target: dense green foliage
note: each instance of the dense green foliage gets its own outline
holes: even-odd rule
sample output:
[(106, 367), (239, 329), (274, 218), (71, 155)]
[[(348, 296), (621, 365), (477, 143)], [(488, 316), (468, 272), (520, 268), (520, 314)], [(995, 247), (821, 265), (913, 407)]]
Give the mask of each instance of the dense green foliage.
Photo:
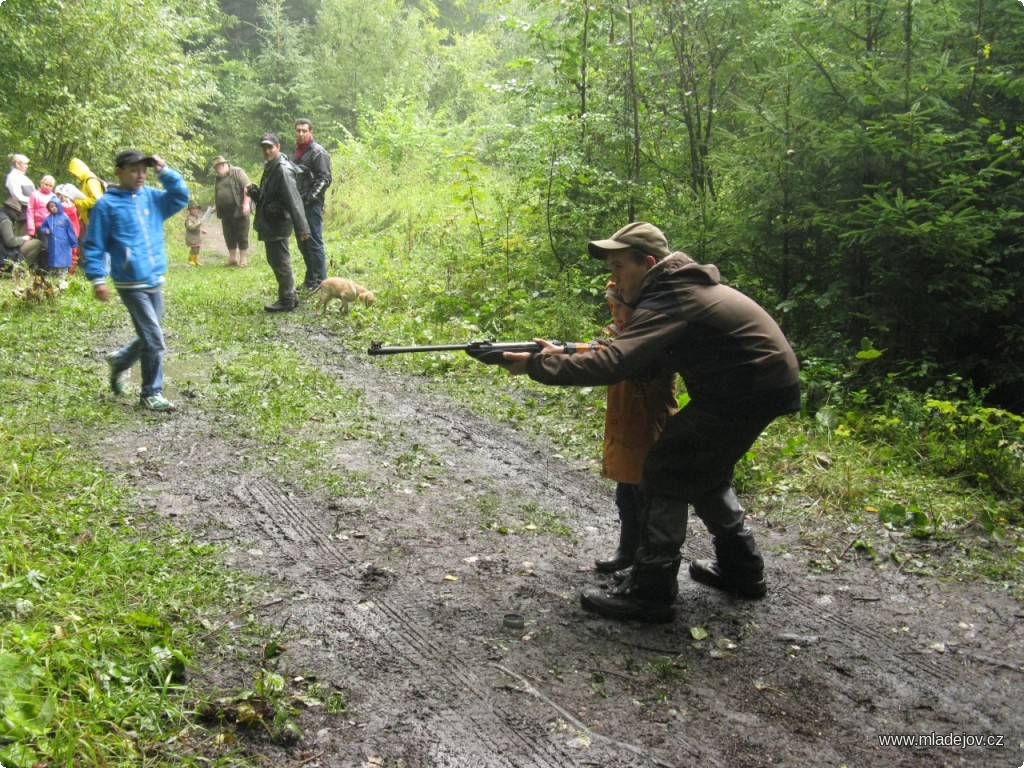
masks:
[[(657, 222), (675, 246), (721, 266), (727, 281), (756, 297), (781, 319), (803, 362), (806, 413), (773, 427), (739, 468), (738, 486), (800, 503), (805, 531), (832, 525), (854, 535), (857, 552), (874, 553), (880, 536), (932, 538), (962, 547), (958, 573), (1019, 585), (1024, 488), (1024, 267), (1023, 263), (1024, 7), (1007, 0), (843, 0), (835, 2), (724, 0), (494, 0), (488, 1), (220, 0), (7, 0), (1, 6), (0, 144), (31, 156), (33, 179), (49, 171), (61, 181), (73, 155), (103, 174), (114, 151), (131, 144), (162, 153), (190, 176), (196, 195), (209, 203), (209, 158), (221, 152), (258, 174), (257, 135), (271, 129), (289, 143), (294, 117), (306, 115), (335, 160), (326, 224), (331, 273), (364, 278), (379, 296), (375, 313), (355, 311), (345, 326), (354, 343), (466, 341), (481, 337), (586, 339), (604, 323), (603, 266), (587, 260), (584, 243), (638, 217)], [(227, 578), (211, 566), (213, 554), (171, 531), (133, 532), (131, 496), (89, 456), (98, 430), (139, 416), (95, 397), (97, 370), (82, 367), (81, 350), (106, 345), (110, 316), (76, 282), (58, 304), (5, 301), (0, 309), (0, 564), (0, 763), (127, 764), (186, 721), (180, 671), (203, 635), (200, 624)], [(226, 427), (274, 449), (272, 461), (334, 494), (354, 493), (359, 479), (303, 462), (339, 432), (386, 440), (358, 420), (358, 395), (328, 379), (278, 339), (257, 308), (270, 276), (253, 269), (229, 292), (182, 274), (168, 310), (191, 318), (174, 341), (208, 407), (227, 415)], [(601, 428), (600, 392), (536, 388), (456, 355), (431, 355), (394, 362), (486, 413), (551, 437), (571, 456), (595, 456)], [(321, 432), (293, 393), (312, 387), (332, 406)]]
[(210, 76), (211, 56), (209, 41), (221, 22), (214, 0), (163, 0), (154, 3), (129, 0), (62, 0), (40, 3), (29, 0), (7, 0), (0, 9), (0, 69), (5, 75), (0, 94), (0, 141), (5, 155), (17, 151), (33, 159), (32, 177), (36, 180), (46, 172), (61, 180), (71, 180), (66, 171), (69, 159), (78, 156), (99, 173), (108, 171), (114, 153), (126, 146), (142, 145), (171, 157), (184, 157), (206, 148), (194, 128), (197, 117), (219, 92)]
[(448, 207), (431, 205), (440, 219), (397, 205), (377, 216), (373, 232), (401, 244), (396, 259), (416, 249), (441, 249), (449, 266), (442, 310), (471, 323), (498, 321), (508, 306), (480, 294), (472, 266), (501, 262), (498, 280), (529, 288), (542, 274), (558, 273), (560, 289), (533, 298), (539, 326), (555, 307), (593, 291), (597, 274), (580, 244), (640, 217), (660, 224), (676, 247), (721, 266), (727, 279), (775, 310), (801, 354), (844, 363), (866, 338), (884, 353), (878, 372), (907, 374), (905, 383), (922, 389), (955, 374), (973, 383), (988, 401), (1019, 411), (1024, 398), (1022, 151), (1024, 144), (1024, 7), (1004, 0), (848, 0), (833, 2), (513, 0), (469, 2), (314, 0), (101, 2), (8, 0), (0, 11), (6, 84), (0, 96), (0, 139), (10, 150), (32, 155), (35, 173), (60, 172), (73, 153), (102, 170), (114, 148), (134, 143), (160, 151), (205, 182), (214, 152), (257, 170), (256, 136), (269, 129), (289, 141), (295, 116), (305, 115), (338, 162), (367, 153), (386, 166), (392, 196), (423, 180), (401, 176), (408, 156), (430, 152)]

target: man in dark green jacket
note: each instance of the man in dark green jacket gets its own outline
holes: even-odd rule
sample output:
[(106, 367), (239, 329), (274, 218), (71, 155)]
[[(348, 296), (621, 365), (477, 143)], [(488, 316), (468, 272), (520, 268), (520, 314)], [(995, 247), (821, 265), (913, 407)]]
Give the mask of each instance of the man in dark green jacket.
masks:
[(254, 226), (260, 241), (265, 243), (267, 258), (278, 284), (278, 300), (264, 307), (267, 312), (280, 312), (293, 310), (299, 305), (291, 265), (289, 239), (294, 228), (300, 240), (305, 240), (310, 234), (301, 199), (297, 189), (295, 168), (280, 151), (280, 143), (275, 135), (268, 133), (261, 136), (260, 145), (265, 161), (264, 170), (259, 187), (251, 184), (246, 190), (248, 195), (256, 204)]
[(635, 310), (629, 325), (609, 344), (584, 355), (505, 353), (506, 367), (513, 375), (525, 374), (543, 384), (586, 386), (606, 385), (641, 375), (653, 367), (679, 372), (691, 401), (669, 420), (644, 461), (642, 486), (646, 497), (641, 544), (627, 578), (614, 589), (587, 588), (581, 595), (582, 608), (613, 619), (664, 622), (674, 620), (681, 547), (686, 535), (689, 505), (713, 535), (716, 561), (692, 561), (689, 574), (697, 581), (750, 599), (766, 595), (763, 560), (732, 487), (734, 467), (774, 418), (800, 409), (798, 362), (780, 328), (764, 309), (740, 292), (721, 284), (717, 266), (699, 264), (681, 252), (671, 253), (662, 231), (647, 222), (634, 222), (609, 238), (589, 243), (590, 256), (605, 260), (624, 301)]
[(18, 235), (17, 231), (21, 223), (18, 218), (22, 212), (21, 202), (11, 195), (0, 209), (0, 271), (6, 271), (13, 268), (14, 263), (22, 262), (29, 267), (45, 267), (44, 257), (41, 253), (41, 241), (26, 235)]

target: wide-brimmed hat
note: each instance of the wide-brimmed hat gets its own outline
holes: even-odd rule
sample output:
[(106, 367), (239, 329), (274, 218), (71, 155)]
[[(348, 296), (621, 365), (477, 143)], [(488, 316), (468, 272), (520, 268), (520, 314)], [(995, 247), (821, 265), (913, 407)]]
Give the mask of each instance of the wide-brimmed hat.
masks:
[(591, 241), (588, 245), (588, 249), (592, 258), (603, 259), (611, 252), (632, 248), (660, 259), (666, 257), (671, 253), (665, 236), (659, 228), (647, 222), (633, 222), (620, 229), (607, 239)]
[(228, 162), (226, 158), (221, 155), (217, 155), (219, 156), (214, 157), (211, 163), (211, 167), (214, 168), (221, 164), (227, 164)]
[(9, 196), (4, 203), (4, 206), (20, 212), (22, 208), (20, 201), (16, 198), (12, 196)]

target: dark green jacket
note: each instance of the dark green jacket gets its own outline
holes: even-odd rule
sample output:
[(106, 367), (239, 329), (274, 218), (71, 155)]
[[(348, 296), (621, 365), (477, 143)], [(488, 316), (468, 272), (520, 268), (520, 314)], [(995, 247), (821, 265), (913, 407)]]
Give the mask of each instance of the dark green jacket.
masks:
[(253, 199), (256, 204), (254, 226), (260, 241), (284, 240), (290, 237), (294, 228), (300, 236), (309, 234), (309, 228), (305, 217), (303, 205), (296, 186), (296, 170), (284, 154), (280, 154), (265, 165), (258, 193)]

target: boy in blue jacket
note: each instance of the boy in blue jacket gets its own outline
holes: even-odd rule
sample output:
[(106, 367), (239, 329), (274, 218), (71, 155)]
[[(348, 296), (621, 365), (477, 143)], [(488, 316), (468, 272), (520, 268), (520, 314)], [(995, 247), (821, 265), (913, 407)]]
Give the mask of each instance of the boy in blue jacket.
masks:
[[(110, 388), (117, 395), (123, 394), (125, 377), (137, 360), (140, 364), (142, 377), (141, 404), (147, 409), (161, 412), (174, 410), (174, 405), (163, 396), (163, 354), (165, 346), (161, 324), (163, 313), (163, 286), (167, 265), (164, 237), (164, 221), (185, 208), (191, 194), (181, 175), (156, 155), (147, 156), (137, 149), (126, 149), (115, 157), (116, 186), (111, 186), (90, 211), (89, 225), (83, 249), (84, 270), (93, 287), (96, 300), (107, 301), (111, 294), (107, 284), (108, 268), (105, 254), (109, 254), (109, 274), (138, 334), (132, 342), (107, 358)], [(153, 167), (164, 189), (145, 186), (147, 170)]]

